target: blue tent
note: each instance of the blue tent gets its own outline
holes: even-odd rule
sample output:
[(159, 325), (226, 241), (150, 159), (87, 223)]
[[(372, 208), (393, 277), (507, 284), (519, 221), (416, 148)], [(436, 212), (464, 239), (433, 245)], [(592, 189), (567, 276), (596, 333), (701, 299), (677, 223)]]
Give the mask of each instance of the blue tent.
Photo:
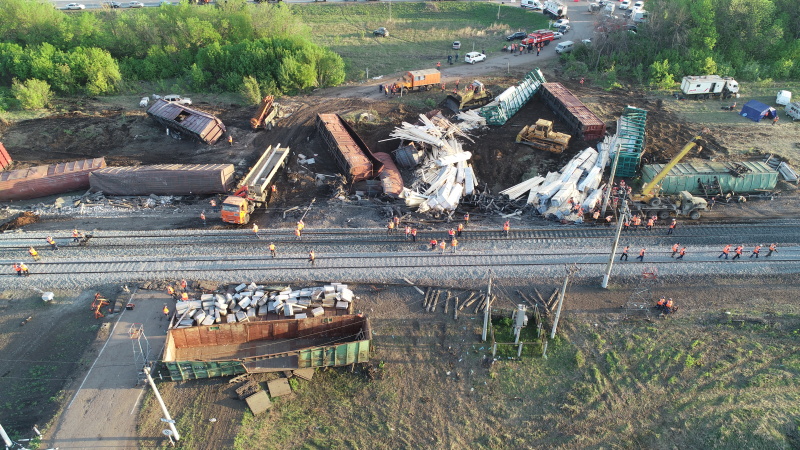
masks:
[(765, 104), (755, 100), (751, 100), (744, 105), (740, 113), (741, 116), (746, 117), (758, 123), (763, 117), (773, 118), (777, 116), (777, 111), (773, 108)]

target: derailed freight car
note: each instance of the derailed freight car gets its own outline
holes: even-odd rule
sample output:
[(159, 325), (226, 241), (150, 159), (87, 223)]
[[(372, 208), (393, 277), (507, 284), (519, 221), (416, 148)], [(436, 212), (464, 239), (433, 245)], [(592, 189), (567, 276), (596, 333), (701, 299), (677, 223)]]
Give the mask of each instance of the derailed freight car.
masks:
[(105, 158), (98, 158), (55, 164), (37, 166), (0, 173), (0, 201), (19, 200), (30, 199), (78, 190), (88, 189), (90, 173), (96, 170), (106, 167)]
[(168, 128), (185, 134), (190, 137), (212, 145), (216, 143), (226, 132), (226, 128), (221, 120), (210, 114), (189, 108), (174, 102), (169, 102), (162, 99), (157, 99), (147, 111), (147, 114), (157, 122)]
[(383, 170), (383, 165), (372, 153), (363, 141), (347, 123), (338, 114), (318, 114), (316, 124), (318, 130), (325, 141), (333, 157), (350, 182), (356, 182), (376, 177)]
[(575, 134), (579, 134), (584, 141), (588, 141), (601, 139), (605, 134), (605, 124), (565, 87), (560, 83), (544, 83), (541, 90), (542, 99), (546, 102), (557, 116), (567, 123)]
[(204, 195), (228, 192), (234, 186), (234, 166), (230, 164), (164, 164), (158, 165), (110, 167), (98, 170), (92, 173), (89, 178), (92, 191), (97, 192), (101, 191), (108, 195)]
[(404, 188), (404, 184), (400, 172), (389, 154), (382, 152), (377, 152), (374, 154), (377, 159), (381, 161), (384, 167), (379, 176), (382, 186), (384, 194), (394, 198), (399, 198)]
[(243, 322), (173, 329), (168, 332), (161, 363), (161, 375), (173, 381), (216, 377), (250, 373), (273, 372), (306, 368), (341, 366), (369, 361), (371, 350), (371, 327), (368, 317), (360, 315), (343, 315), (297, 319)]
[[(660, 184), (660, 194), (665, 195), (673, 195), (683, 191), (687, 191), (695, 195), (724, 195), (729, 193), (742, 194), (764, 193), (774, 190), (777, 184), (779, 172), (762, 161), (746, 161), (744, 162), (698, 162), (678, 164), (672, 168)], [(642, 165), (642, 181), (647, 183), (663, 170), (665, 164)]]

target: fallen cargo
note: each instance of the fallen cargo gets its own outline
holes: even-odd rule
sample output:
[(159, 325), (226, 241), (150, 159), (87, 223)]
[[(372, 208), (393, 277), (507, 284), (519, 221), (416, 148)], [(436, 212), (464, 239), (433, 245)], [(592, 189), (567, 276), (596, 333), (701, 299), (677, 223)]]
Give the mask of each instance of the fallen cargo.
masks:
[(169, 102), (162, 99), (158, 99), (147, 109), (147, 114), (157, 122), (171, 130), (186, 134), (193, 138), (212, 145), (216, 143), (226, 132), (226, 128), (221, 120), (210, 114), (192, 109), (174, 102)]
[(94, 171), (89, 178), (89, 183), (93, 192), (102, 192), (107, 195), (203, 195), (223, 193), (228, 192), (234, 184), (234, 166), (230, 164), (165, 164), (161, 165), (110, 167)]
[[(660, 195), (674, 195), (686, 190), (695, 195), (722, 195), (730, 193), (741, 194), (756, 193), (774, 190), (778, 180), (778, 171), (762, 161), (749, 161), (745, 162), (707, 162), (678, 164), (670, 170), (660, 184)], [(645, 184), (650, 181), (664, 168), (664, 164), (654, 164), (642, 166), (642, 179)]]
[(364, 142), (346, 122), (338, 114), (318, 114), (316, 124), (318, 130), (325, 141), (333, 157), (350, 182), (355, 182), (375, 178), (383, 168), (382, 163), (376, 159)]
[(91, 172), (106, 167), (105, 158), (90, 159), (57, 164), (37, 166), (0, 173), (0, 201), (20, 200), (31, 199), (50, 195), (54, 195), (77, 190), (86, 190), (90, 184), (89, 178)]
[(360, 315), (313, 317), (297, 319), (221, 324), (168, 330), (160, 367), (162, 376), (173, 381), (178, 381), (252, 373), (273, 372), (296, 369), (347, 365), (369, 361), (371, 350), (371, 326), (367, 317)]
[(544, 83), (542, 87), (542, 99), (548, 104), (555, 114), (568, 124), (575, 134), (579, 134), (583, 140), (588, 141), (600, 139), (605, 135), (605, 124), (565, 87), (559, 83)]
[(383, 164), (383, 169), (379, 176), (382, 186), (384, 195), (385, 195), (395, 198), (399, 198), (403, 191), (404, 185), (400, 172), (388, 153), (378, 152), (373, 155)]

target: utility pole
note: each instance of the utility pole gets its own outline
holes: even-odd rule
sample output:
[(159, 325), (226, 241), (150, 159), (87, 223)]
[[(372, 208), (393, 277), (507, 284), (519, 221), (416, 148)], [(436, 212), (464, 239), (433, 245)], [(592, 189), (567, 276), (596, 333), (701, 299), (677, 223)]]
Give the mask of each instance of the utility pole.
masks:
[(180, 441), (180, 435), (175, 426), (174, 421), (171, 417), (161, 396), (151, 376), (149, 367), (145, 366), (143, 370), (150, 385), (153, 390), (155, 397), (161, 408), (165, 418), (172, 433), (170, 437), (175, 439), (175, 441)]
[(482, 335), (482, 342), (485, 342), (487, 339), (488, 321), (489, 322), (491, 302), (491, 290), (492, 282), (491, 271), (489, 277), (489, 281), (487, 291), (486, 301), (487, 301), (486, 307), (484, 310), (484, 319)]
[(13, 443), (12, 442), (6, 433), (1, 424), (0, 425), (0, 437), (5, 445), (7, 449), (13, 448), (12, 447)]
[(580, 270), (574, 263), (573, 265), (565, 268), (567, 273), (559, 296), (559, 300), (558, 307), (554, 321), (551, 333), (550, 339), (554, 339), (557, 327), (559, 321), (566, 290), (570, 276), (571, 275)]
[(601, 284), (601, 288), (607, 288), (610, 276), (617, 250), (623, 224), (627, 220), (629, 220), (630, 212), (627, 206), (627, 193), (624, 193), (621, 199), (622, 203), (621, 212), (618, 217), (618, 224), (614, 240), (613, 240), (611, 252), (609, 256), (609, 260), (606, 267), (606, 271)]
[(500, 18), (500, 10), (502, 4), (503, 4), (502, 2), (499, 4), (498, 5), (497, 20), (501, 19)]
[(601, 216), (605, 217), (606, 210), (608, 205), (611, 192), (614, 181), (616, 171), (619, 157), (621, 146), (616, 146), (616, 139), (612, 139), (612, 143), (616, 147), (614, 160), (612, 166), (606, 193), (604, 196), (603, 207), (602, 205)]

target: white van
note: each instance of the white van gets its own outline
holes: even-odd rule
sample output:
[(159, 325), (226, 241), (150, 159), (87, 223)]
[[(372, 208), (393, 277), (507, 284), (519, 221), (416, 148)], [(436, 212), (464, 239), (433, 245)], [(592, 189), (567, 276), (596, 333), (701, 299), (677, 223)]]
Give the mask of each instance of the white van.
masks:
[(521, 0), (520, 5), (524, 8), (528, 8), (534, 10), (542, 10), (543, 6), (541, 2), (537, 0)]
[(555, 49), (556, 53), (562, 54), (563, 53), (568, 53), (572, 51), (574, 46), (574, 42), (572, 41), (565, 41), (558, 44)]
[(788, 117), (792, 118), (793, 121), (800, 120), (800, 102), (793, 102), (788, 104), (787, 104), (785, 108), (785, 112)]

